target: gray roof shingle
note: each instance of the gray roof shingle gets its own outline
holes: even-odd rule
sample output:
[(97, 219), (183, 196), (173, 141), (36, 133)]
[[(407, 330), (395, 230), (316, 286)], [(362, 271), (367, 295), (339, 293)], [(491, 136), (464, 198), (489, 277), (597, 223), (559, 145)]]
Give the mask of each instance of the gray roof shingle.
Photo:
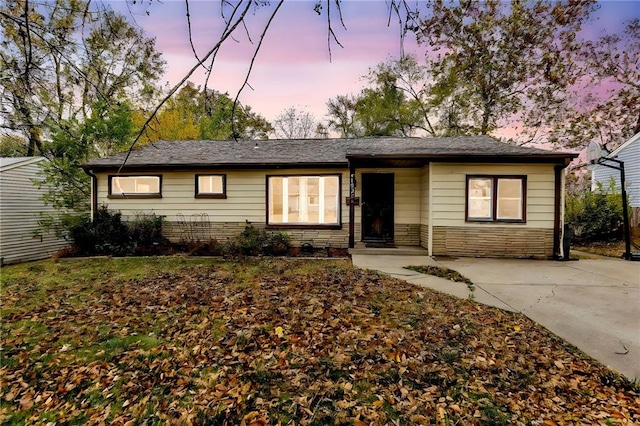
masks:
[[(393, 157), (399, 158), (489, 157), (494, 156), (520, 158), (573, 158), (576, 154), (552, 152), (540, 149), (510, 145), (486, 136), (467, 136), (465, 137), (419, 138), (398, 138), (390, 137), (351, 139), (258, 140), (192, 141), (161, 141), (133, 150), (127, 160), (126, 167), (149, 167), (248, 166), (280, 166), (284, 165), (307, 166), (346, 166), (349, 158)], [(111, 156), (93, 160), (82, 166), (86, 169), (95, 169), (120, 167), (127, 156), (125, 152)]]

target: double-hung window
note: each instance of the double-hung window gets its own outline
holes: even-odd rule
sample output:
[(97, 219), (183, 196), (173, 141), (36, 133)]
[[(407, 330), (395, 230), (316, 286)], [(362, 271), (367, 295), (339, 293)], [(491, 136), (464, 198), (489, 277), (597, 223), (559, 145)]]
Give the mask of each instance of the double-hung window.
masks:
[(466, 197), (466, 221), (507, 222), (526, 222), (526, 176), (467, 176)]
[(195, 198), (215, 198), (222, 199), (227, 198), (226, 193), (226, 175), (220, 174), (216, 175), (196, 175), (195, 180)]
[(114, 176), (109, 175), (109, 198), (161, 198), (161, 176), (157, 175), (140, 175)]
[(340, 175), (317, 175), (315, 176), (267, 176), (267, 224), (279, 226), (321, 226), (337, 227), (341, 226), (340, 217)]

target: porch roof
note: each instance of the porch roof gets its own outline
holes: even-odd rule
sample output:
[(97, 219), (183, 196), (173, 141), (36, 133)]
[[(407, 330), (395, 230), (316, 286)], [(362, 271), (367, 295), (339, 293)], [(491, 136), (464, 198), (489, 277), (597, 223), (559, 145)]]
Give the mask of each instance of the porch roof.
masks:
[(312, 167), (345, 167), (350, 164), (384, 164), (396, 167), (416, 167), (429, 161), (542, 162), (566, 163), (577, 155), (572, 153), (547, 151), (541, 149), (510, 145), (486, 136), (466, 136), (460, 137), (426, 138), (401, 138), (389, 137), (346, 139), (247, 140), (210, 141), (206, 140), (190, 141), (161, 141), (132, 150), (128, 157), (126, 152), (88, 162), (81, 167), (88, 170), (112, 169), (121, 167), (126, 160), (123, 170), (140, 169), (188, 169), (213, 167), (221, 168)]

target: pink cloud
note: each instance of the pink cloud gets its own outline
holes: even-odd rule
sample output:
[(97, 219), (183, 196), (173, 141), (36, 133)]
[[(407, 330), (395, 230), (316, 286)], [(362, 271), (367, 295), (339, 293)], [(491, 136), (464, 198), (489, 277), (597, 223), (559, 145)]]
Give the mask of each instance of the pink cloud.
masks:
[[(365, 83), (361, 77), (372, 67), (390, 57), (399, 58), (401, 50), (397, 18), (392, 18), (388, 28), (388, 2), (376, 1), (346, 1), (341, 4), (346, 30), (340, 24), (335, 10), (332, 10), (333, 28), (344, 49), (332, 42), (332, 62), (328, 62), (326, 13), (319, 17), (313, 10), (315, 1), (286, 1), (274, 20), (255, 63), (249, 84), (256, 90), (245, 89), (241, 97), (242, 101), (271, 121), (284, 109), (293, 105), (306, 109), (320, 119), (326, 112), (326, 102), (335, 95), (360, 92)], [(188, 38), (185, 1), (165, 1), (131, 7), (136, 20), (149, 36), (156, 37), (158, 49), (164, 53), (168, 64), (164, 79), (175, 85), (195, 63)], [(248, 28), (254, 43), (250, 43), (241, 28), (235, 35), (236, 41), (229, 39), (218, 55), (209, 87), (235, 95), (243, 81), (262, 28), (277, 3), (272, 0), (269, 5), (251, 11), (247, 19)], [(220, 2), (201, 2), (190, 0), (194, 44), (199, 54), (204, 54), (219, 38), (223, 23), (220, 17)], [(601, 3), (598, 19), (585, 29), (583, 35), (599, 35), (602, 30), (620, 27), (625, 20), (632, 16), (640, 16), (639, 4), (632, 1), (609, 1)], [(404, 47), (405, 53), (414, 53), (419, 59), (423, 57), (425, 49), (417, 45), (414, 37), (408, 34)], [(112, 2), (111, 6), (125, 14), (129, 13), (123, 2)], [(204, 84), (204, 73), (198, 72), (190, 79), (197, 84)]]

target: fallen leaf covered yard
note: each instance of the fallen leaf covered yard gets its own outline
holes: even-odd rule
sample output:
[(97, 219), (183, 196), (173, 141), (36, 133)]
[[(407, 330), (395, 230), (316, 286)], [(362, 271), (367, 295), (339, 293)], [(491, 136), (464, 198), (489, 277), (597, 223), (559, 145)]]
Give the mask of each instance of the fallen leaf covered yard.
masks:
[(263, 424), (334, 425), (437, 424), (492, 425), (637, 424), (640, 420), (638, 387), (590, 358), (524, 316), (414, 286), (392, 278), (354, 268), (348, 261), (268, 258), (239, 261), (177, 257), (68, 259), (10, 266), (3, 270), (2, 363), (0, 367), (0, 424), (139, 424), (214, 425)]
[(162, 141), (132, 151), (125, 164), (126, 153), (91, 161), (83, 166), (93, 179), (92, 207), (102, 206), (122, 212), (124, 219), (142, 211), (165, 216), (164, 234), (173, 241), (181, 239), (180, 218), (206, 214), (209, 224), (208, 229), (212, 238), (222, 240), (240, 232), (248, 224), (287, 231), (296, 245), (309, 244), (318, 247), (352, 248), (371, 243), (423, 247), (432, 255), (450, 255), (549, 258), (560, 255), (562, 220), (563, 169), (575, 155), (509, 145), (485, 136), (444, 138), (392, 138), (238, 141)]

